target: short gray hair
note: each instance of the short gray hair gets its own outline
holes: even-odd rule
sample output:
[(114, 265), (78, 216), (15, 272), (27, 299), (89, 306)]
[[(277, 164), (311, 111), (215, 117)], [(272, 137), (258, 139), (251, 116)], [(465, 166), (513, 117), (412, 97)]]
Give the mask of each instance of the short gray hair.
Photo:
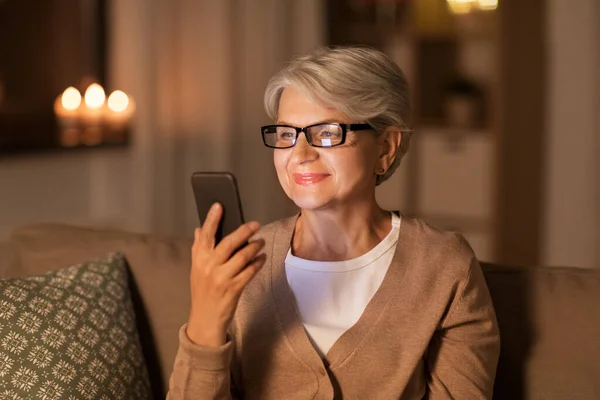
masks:
[(377, 185), (389, 178), (397, 168), (402, 158), (409, 148), (409, 140), (412, 132), (410, 128), (410, 102), (407, 82), (401, 69), (384, 53), (369, 47), (357, 46), (341, 46), (339, 47), (323, 47), (293, 60), (270, 80), (265, 91), (264, 103), (266, 112), (271, 119), (276, 120), (278, 116), (280, 98), (285, 87), (294, 86), (315, 102), (327, 107), (332, 107), (342, 112), (352, 119), (371, 125), (376, 135), (380, 135), (391, 127), (399, 128), (403, 134), (396, 158), (385, 174), (377, 177)]

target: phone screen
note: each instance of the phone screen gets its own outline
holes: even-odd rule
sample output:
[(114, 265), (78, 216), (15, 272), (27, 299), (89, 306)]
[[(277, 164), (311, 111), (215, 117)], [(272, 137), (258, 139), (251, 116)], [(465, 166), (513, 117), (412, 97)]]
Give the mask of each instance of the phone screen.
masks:
[(193, 172), (191, 182), (201, 226), (210, 208), (216, 201), (223, 206), (223, 215), (215, 239), (217, 243), (225, 236), (231, 233), (244, 223), (244, 220), (239, 192), (235, 176), (229, 172)]

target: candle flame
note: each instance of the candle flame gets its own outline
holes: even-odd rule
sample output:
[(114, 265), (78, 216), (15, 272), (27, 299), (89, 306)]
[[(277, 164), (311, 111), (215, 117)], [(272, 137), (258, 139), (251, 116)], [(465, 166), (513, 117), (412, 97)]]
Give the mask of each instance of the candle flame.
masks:
[(106, 96), (103, 88), (97, 83), (92, 83), (86, 90), (84, 98), (85, 98), (85, 103), (88, 108), (93, 109), (97, 109), (101, 108), (104, 104)]
[(63, 93), (61, 97), (61, 103), (63, 108), (70, 111), (73, 111), (79, 108), (82, 98), (80, 92), (76, 88), (72, 87), (68, 87)]
[(116, 90), (109, 96), (108, 101), (108, 106), (111, 111), (119, 113), (124, 112), (128, 107), (130, 102), (128, 96), (124, 92), (120, 90)]

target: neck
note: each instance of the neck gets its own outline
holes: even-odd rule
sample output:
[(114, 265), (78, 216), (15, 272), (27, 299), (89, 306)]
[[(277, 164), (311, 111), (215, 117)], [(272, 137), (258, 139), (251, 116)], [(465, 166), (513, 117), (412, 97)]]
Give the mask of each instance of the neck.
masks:
[(303, 210), (297, 221), (292, 242), (292, 252), (295, 256), (316, 261), (343, 261), (358, 257), (368, 252), (384, 239), (391, 229), (391, 222), (390, 213), (380, 208), (373, 198), (373, 201), (351, 204), (344, 207), (337, 206), (330, 209), (318, 210)]

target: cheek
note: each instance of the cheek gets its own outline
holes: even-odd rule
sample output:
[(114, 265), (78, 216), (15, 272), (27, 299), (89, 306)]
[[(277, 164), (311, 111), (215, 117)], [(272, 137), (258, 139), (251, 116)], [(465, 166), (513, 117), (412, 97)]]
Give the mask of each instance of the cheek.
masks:
[(277, 175), (281, 185), (285, 188), (288, 184), (287, 179), (287, 166), (289, 158), (289, 151), (283, 150), (274, 150), (273, 159)]
[(346, 181), (351, 182), (361, 181), (366, 178), (370, 178), (373, 172), (373, 167), (376, 162), (376, 156), (375, 156), (369, 152), (357, 151), (337, 154), (330, 161), (330, 165), (332, 165), (336, 171), (337, 176), (338, 175)]
[(285, 169), (287, 164), (287, 161), (289, 157), (286, 150), (274, 150), (273, 155), (274, 166), (278, 172), (281, 170)]
[(368, 152), (361, 151), (357, 151), (350, 154), (346, 154), (342, 157), (337, 158), (335, 164), (338, 195), (342, 197), (361, 195), (370, 192), (371, 187), (375, 188), (375, 182), (374, 167), (376, 160), (376, 156)]

